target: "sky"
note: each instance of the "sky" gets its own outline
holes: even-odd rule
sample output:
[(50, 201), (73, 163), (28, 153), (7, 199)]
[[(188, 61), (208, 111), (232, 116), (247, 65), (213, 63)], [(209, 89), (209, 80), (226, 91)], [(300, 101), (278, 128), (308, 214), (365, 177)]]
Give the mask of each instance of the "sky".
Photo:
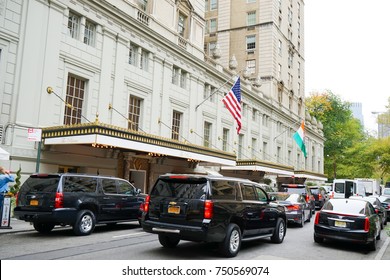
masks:
[(384, 112), (390, 96), (390, 87), (388, 83), (390, 79), (390, 0), (306, 0), (304, 8), (305, 18), (305, 93), (307, 98), (313, 92), (321, 92), (329, 90), (340, 97), (344, 101), (362, 103), (365, 129), (375, 134), (377, 130), (376, 115), (371, 112)]

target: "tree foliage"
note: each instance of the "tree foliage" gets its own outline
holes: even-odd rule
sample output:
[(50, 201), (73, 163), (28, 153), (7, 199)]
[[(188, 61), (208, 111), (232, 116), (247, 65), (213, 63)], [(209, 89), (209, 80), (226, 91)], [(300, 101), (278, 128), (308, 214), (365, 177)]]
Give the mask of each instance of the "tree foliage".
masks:
[(360, 143), (366, 138), (362, 127), (359, 121), (353, 118), (349, 103), (343, 101), (336, 95), (329, 91), (321, 93), (315, 93), (309, 96), (305, 102), (306, 107), (310, 115), (314, 117), (322, 123), (325, 140), (324, 147), (324, 170), (328, 177), (328, 178), (345, 177), (350, 177), (349, 170), (345, 164), (353, 158), (348, 156), (347, 151), (353, 147), (356, 143)]

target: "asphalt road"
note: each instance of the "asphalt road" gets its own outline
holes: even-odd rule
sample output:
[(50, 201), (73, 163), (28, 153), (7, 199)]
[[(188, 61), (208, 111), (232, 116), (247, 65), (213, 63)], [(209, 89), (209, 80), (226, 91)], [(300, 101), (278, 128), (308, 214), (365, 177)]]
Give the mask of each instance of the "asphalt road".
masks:
[[(91, 235), (82, 237), (75, 237), (71, 228), (55, 228), (49, 235), (41, 235), (34, 230), (0, 235), (0, 242), (1, 246), (0, 255), (0, 260), (223, 260), (218, 253), (216, 246), (208, 244), (181, 241), (177, 247), (173, 249), (162, 248), (157, 239), (157, 235), (146, 233), (135, 223), (119, 224), (112, 228), (105, 226), (98, 226)], [(304, 227), (289, 226), (283, 244), (274, 244), (268, 239), (253, 241), (244, 243), (238, 255), (234, 260), (373, 260), (377, 258), (386, 237), (386, 232), (382, 232), (383, 239), (378, 242), (377, 250), (373, 252), (366, 252), (363, 247), (351, 244), (345, 244), (325, 242), (324, 244), (316, 244), (313, 240), (313, 218), (310, 223), (306, 223)]]

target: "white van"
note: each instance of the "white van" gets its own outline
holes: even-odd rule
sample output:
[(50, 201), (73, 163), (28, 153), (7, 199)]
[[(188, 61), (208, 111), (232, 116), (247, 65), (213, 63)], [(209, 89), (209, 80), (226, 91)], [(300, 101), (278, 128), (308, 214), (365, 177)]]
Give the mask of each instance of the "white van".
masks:
[(330, 196), (330, 198), (349, 198), (350, 196), (357, 195), (357, 190), (356, 181), (351, 179), (334, 179), (332, 186), (332, 190)]

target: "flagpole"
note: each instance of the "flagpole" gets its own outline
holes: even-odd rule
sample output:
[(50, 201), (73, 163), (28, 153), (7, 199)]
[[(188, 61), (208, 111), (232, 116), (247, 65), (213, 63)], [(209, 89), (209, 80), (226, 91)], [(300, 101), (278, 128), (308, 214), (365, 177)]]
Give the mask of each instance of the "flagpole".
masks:
[(213, 92), (206, 98), (200, 103), (195, 107), (195, 112), (198, 108), (198, 107), (202, 105), (202, 104), (216, 93), (223, 87), (228, 83), (232, 80), (230, 79), (236, 78), (238, 76), (239, 78), (239, 73), (240, 73), (245, 70), (245, 68), (243, 69), (238, 72), (237, 73), (234, 77), (232, 77), (225, 81), (226, 82), (222, 84), (218, 89), (214, 90), (214, 92)]
[[(275, 136), (273, 140), (275, 141), (276, 139), (277, 138), (283, 134), (289, 129), (292, 127), (289, 127), (282, 132), (276, 136)], [(294, 126), (294, 125), (299, 123), (303, 120), (299, 120), (295, 122), (290, 126)]]

